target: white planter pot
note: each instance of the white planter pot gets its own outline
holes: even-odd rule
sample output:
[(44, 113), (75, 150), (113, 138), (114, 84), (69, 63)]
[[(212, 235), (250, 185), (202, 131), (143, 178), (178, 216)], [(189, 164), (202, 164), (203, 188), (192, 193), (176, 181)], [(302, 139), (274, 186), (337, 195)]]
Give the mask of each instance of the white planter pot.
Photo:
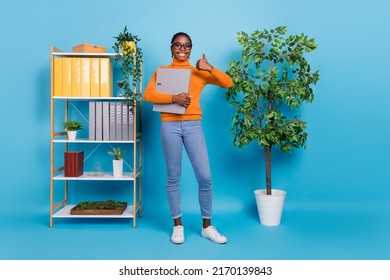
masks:
[(281, 190), (272, 189), (272, 195), (267, 195), (265, 189), (261, 189), (259, 190), (255, 190), (254, 192), (256, 200), (258, 212), (261, 224), (268, 226), (279, 226), (282, 214), (286, 192)]
[(113, 160), (113, 176), (116, 177), (122, 177), (123, 175), (123, 159), (119, 160)]
[(67, 131), (67, 134), (68, 140), (74, 140), (76, 139), (77, 131)]

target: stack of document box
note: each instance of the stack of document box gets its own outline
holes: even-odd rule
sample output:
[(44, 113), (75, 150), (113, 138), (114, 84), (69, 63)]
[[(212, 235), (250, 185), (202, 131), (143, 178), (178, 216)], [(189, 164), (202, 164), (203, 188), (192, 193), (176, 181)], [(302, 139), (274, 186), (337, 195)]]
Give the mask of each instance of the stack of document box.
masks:
[(84, 159), (84, 152), (82, 151), (67, 151), (69, 152), (64, 152), (64, 176), (67, 177), (78, 177), (82, 175), (83, 175)]
[(123, 102), (111, 102), (107, 101), (99, 102), (91, 101), (89, 104), (89, 140), (104, 141), (130, 141), (134, 140), (134, 129), (133, 114), (131, 108)]
[(112, 66), (109, 58), (83, 57), (56, 57), (54, 60), (54, 80), (53, 85), (54, 87), (53, 92), (54, 96), (77, 97), (109, 97), (113, 96), (113, 79)]

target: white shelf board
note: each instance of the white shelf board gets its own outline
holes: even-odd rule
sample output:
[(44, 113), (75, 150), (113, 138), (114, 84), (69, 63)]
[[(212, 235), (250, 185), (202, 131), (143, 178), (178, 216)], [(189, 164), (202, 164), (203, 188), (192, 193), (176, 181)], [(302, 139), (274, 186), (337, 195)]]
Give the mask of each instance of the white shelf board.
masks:
[(113, 97), (115, 96), (109, 97), (99, 97), (75, 96), (53, 96), (53, 99), (73, 100), (126, 100), (126, 98), (124, 97)]
[(114, 58), (116, 55), (116, 53), (83, 53), (65, 52), (53, 52), (53, 55), (56, 56), (61, 56), (66, 57), (70, 56), (75, 57), (109, 57)]
[(53, 218), (134, 218), (133, 209), (133, 205), (128, 205), (124, 212), (120, 215), (74, 215), (70, 214), (71, 209), (77, 205), (68, 205), (57, 211), (54, 215), (53, 213)]
[[(111, 140), (103, 141), (97, 140), (81, 139), (82, 138), (74, 140), (62, 139), (56, 139), (52, 141), (55, 143), (134, 143), (134, 141), (132, 140)], [(139, 138), (137, 138), (137, 143), (139, 140)]]
[(107, 172), (103, 173), (103, 176), (98, 176), (88, 175), (92, 172), (84, 172), (82, 176), (76, 177), (66, 177), (62, 174), (58, 175), (53, 178), (55, 180), (92, 180), (105, 181), (103, 180), (110, 181), (133, 181), (134, 179), (134, 173), (132, 172), (124, 172), (122, 177), (114, 177), (112, 172)]

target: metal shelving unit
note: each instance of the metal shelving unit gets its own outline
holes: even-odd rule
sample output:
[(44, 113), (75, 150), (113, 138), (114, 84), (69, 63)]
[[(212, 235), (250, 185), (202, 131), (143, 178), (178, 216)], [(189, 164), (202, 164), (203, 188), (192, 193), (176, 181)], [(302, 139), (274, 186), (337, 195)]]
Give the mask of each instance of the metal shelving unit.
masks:
[[(115, 53), (71, 53), (63, 52), (59, 49), (55, 47), (51, 47), (51, 86), (50, 109), (50, 124), (51, 128), (50, 139), (50, 228), (54, 227), (54, 218), (128, 218), (133, 219), (133, 226), (135, 229), (137, 217), (142, 215), (142, 124), (141, 120), (142, 106), (142, 102), (138, 102), (133, 108), (133, 118), (134, 128), (133, 141), (98, 141), (86, 139), (77, 139), (73, 141), (67, 140), (65, 131), (55, 131), (55, 122), (63, 122), (68, 120), (69, 102), (109, 101), (120, 102), (126, 100), (122, 97), (74, 97), (54, 96), (54, 57), (100, 57), (114, 59)], [(120, 143), (127, 145), (132, 146), (133, 158), (132, 166), (128, 165), (133, 172), (125, 172), (122, 177), (113, 177), (112, 173), (108, 172), (104, 173), (100, 176), (90, 176), (89, 171), (84, 171), (83, 175), (79, 177), (64, 177), (64, 166), (55, 167), (56, 145), (62, 145), (64, 150), (68, 152), (70, 143), (77, 143), (81, 145), (108, 145)], [(132, 204), (129, 203), (122, 215), (74, 215), (70, 214), (70, 209), (76, 205), (69, 204), (69, 192), (68, 181), (75, 181), (81, 184), (85, 181), (108, 181), (129, 182), (129, 187), (133, 188)], [(65, 114), (62, 120), (55, 115), (56, 102), (63, 104)], [(54, 190), (59, 187), (63, 187), (63, 197), (61, 197), (59, 202), (55, 202), (55, 194), (59, 194)], [(142, 78), (136, 90), (142, 95)]]

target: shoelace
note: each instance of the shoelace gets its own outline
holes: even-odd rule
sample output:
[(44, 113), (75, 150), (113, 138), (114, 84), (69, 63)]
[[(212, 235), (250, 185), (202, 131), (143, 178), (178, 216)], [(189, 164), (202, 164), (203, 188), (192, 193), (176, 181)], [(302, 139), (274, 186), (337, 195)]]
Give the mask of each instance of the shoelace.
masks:
[(222, 236), (213, 226), (212, 231), (212, 233), (213, 235)]
[(179, 236), (183, 235), (182, 234), (182, 232), (181, 228), (174, 228), (173, 235), (174, 237)]

